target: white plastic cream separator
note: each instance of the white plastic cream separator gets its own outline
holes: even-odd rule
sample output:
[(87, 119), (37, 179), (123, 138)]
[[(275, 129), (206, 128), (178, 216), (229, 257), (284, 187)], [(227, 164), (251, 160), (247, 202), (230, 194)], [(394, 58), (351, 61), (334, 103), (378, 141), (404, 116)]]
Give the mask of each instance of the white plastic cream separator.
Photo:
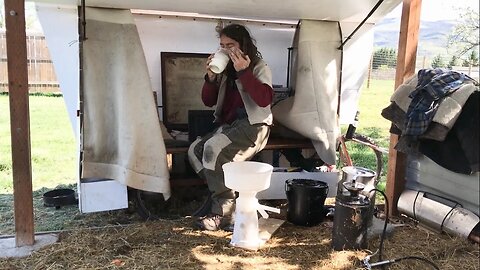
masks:
[(239, 196), (236, 200), (236, 204), (234, 229), (230, 245), (251, 250), (256, 250), (266, 242), (259, 235), (259, 231), (257, 210), (264, 219), (269, 217), (266, 211), (280, 213), (280, 209), (259, 204), (258, 200), (256, 197), (257, 192), (267, 189), (270, 185), (270, 183), (273, 167), (269, 164), (259, 162), (247, 161), (225, 163), (222, 167), (224, 173), (225, 181), (225, 185), (229, 188), (238, 192)]

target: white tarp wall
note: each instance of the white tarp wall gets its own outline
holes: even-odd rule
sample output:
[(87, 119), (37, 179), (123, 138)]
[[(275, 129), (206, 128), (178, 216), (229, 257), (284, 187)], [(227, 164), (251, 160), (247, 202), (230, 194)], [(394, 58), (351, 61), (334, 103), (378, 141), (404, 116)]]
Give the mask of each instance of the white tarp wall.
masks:
[[(145, 53), (154, 90), (161, 93), (161, 69), (160, 52), (210, 53), (216, 50), (220, 44), (215, 29), (219, 20), (183, 17), (178, 18), (165, 16), (161, 18), (150, 15), (135, 15), (135, 19)], [(369, 63), (373, 50), (373, 24), (364, 24), (344, 47), (344, 58), (342, 84), (342, 104), (340, 124), (347, 124), (352, 122), (357, 109), (359, 95), (359, 91), (367, 75)], [(252, 36), (256, 39), (259, 50), (265, 60), (272, 70), (273, 78), (273, 84), (287, 86), (288, 48), (292, 46), (292, 42), (296, 26), (288, 25), (249, 22), (245, 23), (251, 32)], [(342, 31), (345, 38), (357, 27), (359, 23), (341, 23)]]
[[(187, 17), (164, 17), (136, 14), (134, 17), (145, 54), (153, 90), (161, 93), (161, 69), (160, 55), (162, 51), (176, 52), (209, 53), (214, 51), (219, 44), (215, 29), (219, 20), (209, 19), (195, 19)], [(37, 4), (37, 12), (42, 25), (55, 67), (56, 72), (67, 106), (70, 119), (77, 135), (77, 121), (79, 73), (78, 66), (78, 12), (76, 6), (67, 7), (42, 4)], [(360, 29), (346, 45), (344, 51), (340, 124), (348, 124), (352, 121), (357, 108), (359, 92), (367, 73), (369, 62), (373, 49), (373, 24), (365, 24)], [(295, 26), (287, 25), (250, 22), (246, 24), (255, 38), (260, 51), (272, 70), (273, 76), (273, 84), (285, 86), (287, 82), (288, 49), (292, 44)], [(344, 39), (359, 23), (341, 23)], [(158, 102), (162, 104), (160, 93)]]
[[(160, 52), (212, 53), (218, 49), (219, 45), (219, 39), (215, 30), (218, 22), (218, 20), (213, 19), (165, 16), (160, 18), (152, 15), (135, 15), (135, 19), (145, 53), (153, 87), (155, 91), (161, 92), (162, 83), (161, 80), (161, 65)], [(272, 70), (273, 78), (273, 84), (286, 86), (288, 54), (288, 49), (291, 45), (293, 35), (295, 29), (294, 25), (284, 25), (269, 23), (261, 23), (249, 22), (244, 24), (246, 25), (257, 42), (258, 48), (264, 59)], [(228, 25), (228, 20), (223, 22)]]
[[(215, 30), (218, 20), (201, 18), (143, 15), (135, 14), (133, 16), (144, 52), (153, 91), (158, 91), (161, 100), (161, 69), (160, 52), (170, 52), (211, 53), (220, 45)], [(79, 141), (79, 135), (78, 122), (77, 117), (79, 89), (78, 11), (76, 6), (63, 6), (44, 4), (37, 4), (37, 11), (55, 67), (56, 74), (65, 100), (72, 125)], [(368, 70), (369, 61), (373, 47), (373, 24), (365, 24), (345, 46), (343, 68), (341, 110), (340, 124), (349, 123), (355, 114), (358, 102), (358, 94)], [(288, 49), (292, 44), (295, 26), (287, 24), (249, 22), (245, 23), (256, 40), (260, 51), (273, 72), (273, 84), (285, 86), (287, 81)], [(341, 23), (344, 39), (359, 23)], [(228, 20), (223, 21), (227, 24)]]
[(41, 5), (37, 4), (36, 8), (39, 20), (41, 24), (48, 46), (54, 67), (67, 108), (68, 113), (77, 141), (79, 140), (79, 124), (77, 120), (77, 114), (79, 98), (79, 61), (78, 22), (78, 12), (76, 6), (66, 6)]
[[(342, 89), (341, 96), (340, 119), (340, 124), (347, 124), (352, 123), (356, 112), (358, 108), (358, 103), (361, 93), (362, 86), (368, 74), (368, 70), (370, 65), (370, 60), (373, 53), (374, 35), (374, 24), (364, 24), (345, 45), (344, 49), (342, 75)], [(358, 26), (358, 23), (341, 23), (343, 38), (344, 41), (351, 32)]]
[(142, 47), (133, 18), (129, 10), (93, 8), (86, 8), (87, 39), (83, 43), (83, 67), (84, 81), (83, 86), (84, 105), (82, 177), (87, 178), (101, 178), (114, 179), (127, 186), (152, 192), (163, 193), (165, 200), (170, 197), (169, 173), (167, 167), (166, 152), (159, 121), (153, 97), (151, 84)]
[[(161, 78), (160, 55), (161, 51), (178, 52), (207, 53), (213, 52), (219, 45), (215, 30), (218, 20), (210, 19), (196, 19), (185, 17), (164, 17), (134, 14), (134, 18), (145, 54), (153, 90), (161, 93)], [(74, 124), (77, 120), (79, 75), (78, 65), (78, 12), (76, 6), (57, 6), (42, 4), (37, 4), (37, 11), (55, 66), (56, 73), (67, 105), (70, 119)], [(369, 62), (373, 49), (373, 24), (365, 24), (345, 46), (343, 64), (341, 111), (340, 124), (347, 124), (351, 122), (356, 111), (359, 91), (367, 74)], [(273, 76), (273, 84), (286, 86), (287, 74), (288, 49), (292, 44), (295, 27), (290, 25), (268, 24), (248, 22), (246, 24), (255, 38), (260, 51), (272, 70)], [(341, 23), (344, 38), (351, 33), (358, 23)]]

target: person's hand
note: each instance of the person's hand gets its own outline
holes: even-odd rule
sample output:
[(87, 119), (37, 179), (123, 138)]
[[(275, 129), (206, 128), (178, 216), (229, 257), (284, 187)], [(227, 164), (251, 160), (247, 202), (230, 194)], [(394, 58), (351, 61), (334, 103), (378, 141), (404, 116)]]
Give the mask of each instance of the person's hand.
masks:
[(206, 65), (206, 71), (209, 81), (212, 82), (216, 79), (216, 74), (212, 72), (209, 66), (211, 61), (214, 56), (214, 54), (212, 54), (207, 58)]
[(248, 68), (251, 62), (249, 56), (244, 54), (240, 49), (236, 48), (232, 48), (229, 52), (229, 56), (233, 63), (235, 70), (238, 72), (247, 68)]

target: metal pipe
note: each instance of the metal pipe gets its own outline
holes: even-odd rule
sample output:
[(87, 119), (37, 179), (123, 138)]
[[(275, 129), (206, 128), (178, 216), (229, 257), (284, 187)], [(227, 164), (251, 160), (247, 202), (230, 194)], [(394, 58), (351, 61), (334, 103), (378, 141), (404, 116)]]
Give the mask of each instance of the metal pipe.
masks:
[[(83, 139), (83, 130), (84, 108), (84, 76), (83, 69), (84, 65), (83, 60), (83, 43), (87, 40), (86, 35), (86, 29), (85, 6), (85, 0), (81, 0), (81, 6), (79, 12), (79, 22), (80, 20), (79, 27), (79, 109), (77, 115), (79, 118), (79, 126), (80, 134), (81, 146), (82, 148), (84, 144)], [(81, 148), (79, 150), (79, 180), (82, 176), (82, 171), (83, 149)]]
[(83, 41), (87, 39), (86, 36), (86, 27), (85, 10), (85, 0), (82, 0), (81, 3), (81, 18), (80, 16), (81, 24), (81, 29), (80, 34), (81, 32), (80, 40)]
[[(337, 48), (341, 51), (340, 58), (339, 77), (338, 93), (337, 102), (337, 117), (340, 117), (340, 111), (342, 88), (343, 67), (343, 58), (344, 54), (343, 45), (344, 44), (343, 42), (339, 48)], [(343, 36), (342, 30), (340, 22), (338, 22), (338, 26), (339, 30), (340, 40), (342, 40)]]

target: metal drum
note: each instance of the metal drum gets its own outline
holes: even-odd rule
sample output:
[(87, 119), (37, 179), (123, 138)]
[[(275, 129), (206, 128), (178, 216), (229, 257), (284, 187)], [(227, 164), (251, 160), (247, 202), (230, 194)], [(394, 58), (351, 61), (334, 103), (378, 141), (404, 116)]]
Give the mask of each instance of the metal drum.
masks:
[(350, 182), (344, 182), (343, 187), (350, 193), (347, 195), (341, 195), (336, 197), (332, 244), (334, 250), (342, 250), (365, 249), (367, 246), (367, 235), (368, 223), (372, 214), (370, 204), (368, 197), (361, 194), (360, 193), (366, 185), (354, 181)]

